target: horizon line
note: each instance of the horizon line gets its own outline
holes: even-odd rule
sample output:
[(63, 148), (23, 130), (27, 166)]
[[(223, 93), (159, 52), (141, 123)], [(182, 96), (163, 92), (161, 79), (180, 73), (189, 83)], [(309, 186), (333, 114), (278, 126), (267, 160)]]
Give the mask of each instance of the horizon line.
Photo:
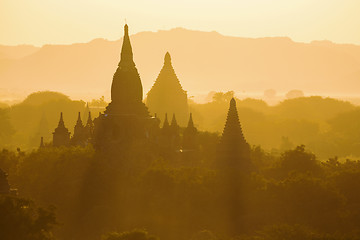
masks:
[[(229, 37), (247, 39), (254, 39), (254, 40), (258, 39), (277, 38), (281, 39), (281, 38), (290, 40), (292, 42), (297, 43), (312, 44), (318, 42), (340, 45), (347, 45), (360, 46), (360, 43), (341, 42), (337, 42), (327, 39), (321, 39), (323, 40), (316, 39), (309, 41), (295, 41), (292, 37), (288, 36), (279, 36), (281, 35), (273, 36), (267, 36), (251, 37), (231, 35), (226, 35), (214, 30), (212, 31), (199, 30), (187, 28), (179, 26), (180, 27), (175, 27), (168, 29), (159, 29), (155, 31), (147, 30), (136, 32), (129, 35), (132, 36), (139, 34), (146, 33), (158, 33), (163, 31), (167, 32), (180, 29), (183, 30), (195, 32), (209, 33), (213, 33), (218, 34), (224, 37)], [(110, 39), (103, 37), (94, 37), (94, 38), (81, 42), (61, 43), (62, 42), (54, 43), (33, 44), (29, 43), (9, 44), (0, 42), (0, 46), (10, 47), (29, 46), (40, 48), (50, 45), (65, 45), (84, 44), (89, 43), (95, 40), (103, 40), (111, 42), (121, 41), (122, 37), (115, 39)]]

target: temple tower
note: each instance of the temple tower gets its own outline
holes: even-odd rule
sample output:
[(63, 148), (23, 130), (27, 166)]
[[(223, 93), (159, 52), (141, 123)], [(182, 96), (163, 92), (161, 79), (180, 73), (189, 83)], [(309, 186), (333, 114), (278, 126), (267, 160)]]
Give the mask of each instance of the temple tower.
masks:
[(151, 118), (145, 105), (142, 101), (143, 93), (142, 83), (134, 62), (127, 24), (124, 28), (124, 35), (119, 65), (113, 77), (111, 89), (111, 102), (106, 108), (105, 112), (94, 120), (94, 144), (96, 149), (100, 149), (111, 148), (118, 151), (120, 145), (121, 146), (129, 144), (134, 140), (145, 139), (150, 139), (151, 127), (153, 129), (155, 118)]
[(65, 126), (63, 119), (63, 114), (61, 111), (60, 115), (60, 119), (58, 125), (58, 126), (53, 133), (53, 146), (57, 147), (60, 146), (65, 146), (69, 145), (70, 141), (70, 133), (66, 127)]
[(86, 138), (85, 133), (85, 129), (82, 122), (80, 114), (80, 111), (78, 114), (78, 118), (76, 124), (74, 128), (74, 134), (72, 138), (71, 139), (71, 144), (74, 145), (84, 145)]
[(198, 149), (198, 133), (197, 129), (194, 125), (192, 115), (192, 113), (190, 113), (190, 115), (187, 127), (185, 129), (183, 134), (183, 138), (182, 147), (183, 151), (193, 151)]
[(175, 112), (172, 117), (172, 119), (170, 127), (171, 139), (170, 137), (172, 147), (175, 149), (179, 149), (180, 147), (181, 142), (180, 139), (180, 128), (177, 122), (175, 114)]
[(143, 95), (143, 90), (141, 80), (137, 69), (133, 60), (133, 54), (128, 31), (128, 27), (127, 23), (124, 27), (124, 34), (122, 47), (121, 54), (121, 58), (116, 71), (113, 77), (111, 89), (111, 102), (106, 109), (105, 114), (119, 115), (120, 114), (134, 115), (144, 117), (149, 117), (148, 111), (145, 105), (142, 101)]
[(250, 153), (250, 147), (244, 137), (240, 123), (236, 106), (236, 102), (233, 97), (230, 102), (230, 106), (228, 112), (226, 122), (221, 138), (218, 148), (218, 157), (220, 166), (232, 168), (237, 169), (247, 170), (251, 168)]
[(164, 59), (164, 63), (162, 68), (154, 84), (150, 90), (147, 95), (146, 103), (151, 113), (158, 113), (161, 117), (167, 112), (171, 112), (175, 113), (178, 118), (180, 125), (185, 125), (187, 120), (188, 113), (188, 109), (187, 94), (183, 89), (176, 74), (172, 65), (170, 53), (166, 52)]
[(84, 128), (85, 132), (86, 133), (84, 133), (87, 140), (87, 141), (91, 141), (90, 140), (93, 134), (94, 128), (94, 126), (93, 121), (91, 116), (91, 112), (89, 110), (88, 115), (87, 122)]

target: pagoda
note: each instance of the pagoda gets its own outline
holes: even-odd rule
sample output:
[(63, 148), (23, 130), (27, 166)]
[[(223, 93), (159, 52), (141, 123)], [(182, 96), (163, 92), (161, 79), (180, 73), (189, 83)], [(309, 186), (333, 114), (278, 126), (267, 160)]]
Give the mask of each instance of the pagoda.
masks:
[(218, 148), (218, 155), (219, 165), (222, 167), (226, 167), (236, 169), (249, 170), (252, 166), (250, 159), (250, 147), (244, 137), (239, 119), (237, 110), (236, 106), (236, 102), (233, 97), (230, 102), (230, 106), (228, 112), (226, 122), (220, 141)]
[(69, 145), (70, 141), (70, 133), (66, 127), (65, 126), (63, 119), (63, 114), (61, 111), (60, 115), (60, 119), (57, 127), (53, 133), (53, 146), (57, 147), (60, 146), (65, 146)]
[(150, 139), (151, 128), (157, 125), (153, 123), (157, 119), (150, 117), (147, 107), (142, 101), (143, 95), (143, 90), (141, 80), (133, 59), (133, 54), (129, 36), (129, 32), (128, 25), (124, 25), (124, 35), (119, 64), (113, 78), (111, 89), (111, 101), (104, 113), (94, 120), (93, 140), (95, 148), (103, 150), (110, 147), (114, 148), (118, 148), (118, 146), (130, 143), (134, 140), (145, 139)]
[(194, 125), (193, 119), (192, 117), (192, 113), (190, 113), (188, 124), (183, 133), (183, 137), (182, 146), (183, 151), (193, 151), (198, 149), (198, 133), (197, 129)]
[(74, 145), (84, 145), (86, 140), (85, 129), (81, 119), (80, 112), (78, 114), (78, 118), (76, 124), (74, 128), (74, 134), (72, 138), (71, 139), (71, 144)]
[(176, 74), (172, 65), (170, 53), (166, 52), (164, 59), (164, 63), (162, 68), (154, 84), (150, 90), (147, 95), (146, 103), (151, 113), (157, 113), (161, 116), (168, 112), (175, 113), (178, 118), (180, 125), (184, 124), (185, 126), (188, 114), (188, 110), (187, 93), (183, 89)]

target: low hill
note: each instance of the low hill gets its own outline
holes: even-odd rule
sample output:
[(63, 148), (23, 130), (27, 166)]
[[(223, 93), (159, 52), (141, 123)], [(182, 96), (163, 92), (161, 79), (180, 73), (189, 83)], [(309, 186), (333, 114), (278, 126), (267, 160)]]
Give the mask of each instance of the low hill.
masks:
[[(156, 78), (162, 66), (164, 54), (169, 51), (172, 57), (174, 69), (185, 90), (189, 91), (189, 95), (207, 92), (214, 90), (233, 90), (237, 92), (261, 92), (270, 88), (275, 89), (279, 92), (286, 92), (292, 89), (300, 89), (305, 92), (344, 95), (355, 95), (359, 93), (357, 88), (360, 77), (360, 46), (343, 44), (337, 44), (326, 41), (315, 41), (311, 43), (297, 43), (286, 37), (264, 38), (248, 38), (224, 36), (215, 32), (192, 31), (181, 28), (177, 28), (168, 31), (148, 32), (141, 32), (131, 36), (135, 61), (142, 79), (145, 93), (149, 90)], [(121, 41), (110, 41), (102, 39), (96, 39), (90, 42), (67, 45), (46, 45), (35, 51), (21, 58), (15, 58), (0, 59), (0, 70), (1, 88), (12, 89), (25, 89), (29, 91), (51, 90), (64, 92), (72, 97), (98, 97), (102, 95), (109, 97), (112, 76), (119, 60)]]

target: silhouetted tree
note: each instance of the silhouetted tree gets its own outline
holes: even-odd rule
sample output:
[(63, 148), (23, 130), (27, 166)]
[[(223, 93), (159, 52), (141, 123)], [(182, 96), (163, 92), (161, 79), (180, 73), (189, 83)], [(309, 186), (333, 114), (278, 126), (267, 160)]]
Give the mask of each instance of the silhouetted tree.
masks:
[(52, 231), (57, 224), (55, 215), (54, 208), (45, 209), (36, 207), (32, 201), (25, 199), (12, 196), (6, 196), (0, 195), (0, 235), (2, 240), (26, 239), (27, 240), (49, 240), (54, 239)]

